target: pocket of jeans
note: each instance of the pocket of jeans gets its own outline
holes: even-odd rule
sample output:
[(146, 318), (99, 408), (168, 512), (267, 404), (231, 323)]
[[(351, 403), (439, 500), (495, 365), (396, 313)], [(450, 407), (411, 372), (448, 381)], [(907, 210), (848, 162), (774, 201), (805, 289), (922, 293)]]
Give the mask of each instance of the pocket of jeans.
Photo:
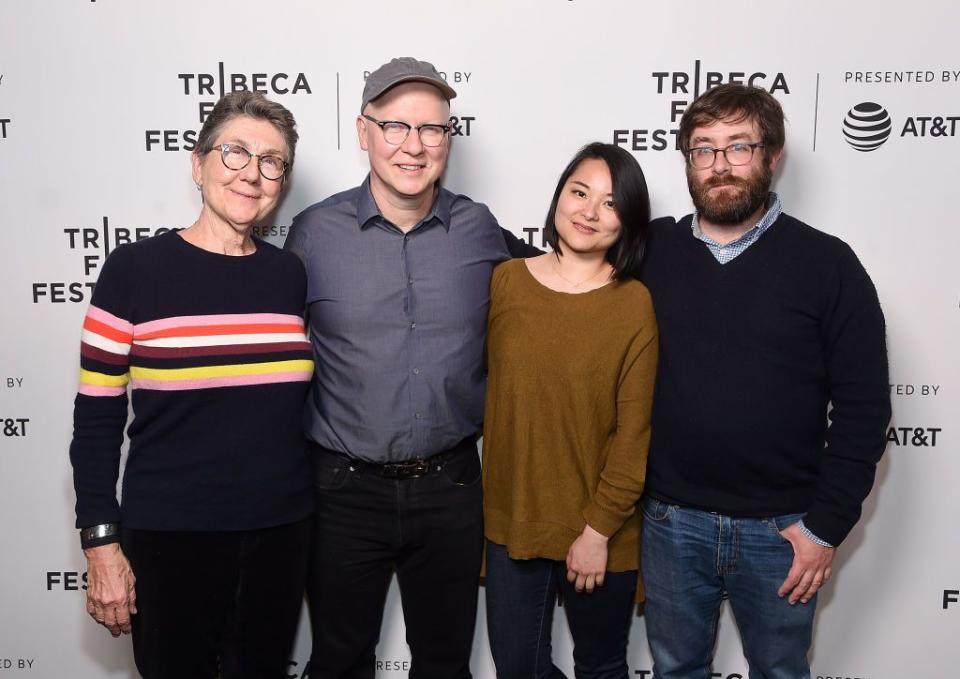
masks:
[(646, 497), (641, 501), (641, 509), (645, 517), (651, 521), (662, 522), (667, 519), (671, 506), (667, 503), (661, 501), (654, 498)]
[(457, 456), (443, 464), (440, 470), (440, 476), (453, 486), (462, 487), (470, 487), (480, 483), (482, 472), (479, 457), (476, 452), (467, 452)]
[(337, 490), (345, 485), (351, 474), (350, 463), (344, 459), (334, 457), (331, 459), (325, 459), (315, 463), (313, 470), (313, 480), (315, 489), (320, 490)]
[(768, 521), (771, 526), (782, 541), (788, 541), (782, 536), (781, 531), (797, 523), (805, 516), (805, 513), (794, 513), (792, 514), (783, 515), (771, 517)]

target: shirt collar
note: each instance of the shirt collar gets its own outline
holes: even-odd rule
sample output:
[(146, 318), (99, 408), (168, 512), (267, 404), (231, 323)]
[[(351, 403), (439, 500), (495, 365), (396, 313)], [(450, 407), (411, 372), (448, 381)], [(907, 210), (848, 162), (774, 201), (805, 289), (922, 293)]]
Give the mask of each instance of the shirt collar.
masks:
[[(370, 185), (370, 175), (368, 174), (360, 188), (358, 195), (356, 208), (357, 220), (361, 230), (374, 223), (376, 217), (386, 221), (376, 203)], [(430, 223), (436, 218), (448, 232), (450, 227), (452, 206), (454, 195), (450, 192), (440, 187), (431, 209), (415, 229)]]
[[(782, 203), (777, 193), (771, 191), (768, 196), (767, 203), (768, 207), (766, 211), (757, 223), (738, 238), (726, 246), (734, 245), (752, 238), (757, 238), (773, 224), (782, 212)], [(698, 212), (695, 207), (692, 215), (691, 228), (694, 237), (706, 243), (717, 245), (715, 241), (703, 233), (699, 225)]]

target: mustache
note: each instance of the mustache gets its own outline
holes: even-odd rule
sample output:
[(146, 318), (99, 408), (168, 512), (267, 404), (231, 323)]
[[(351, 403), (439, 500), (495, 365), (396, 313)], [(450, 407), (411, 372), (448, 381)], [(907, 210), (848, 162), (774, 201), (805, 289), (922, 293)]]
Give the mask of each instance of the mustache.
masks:
[(706, 190), (711, 188), (727, 186), (734, 186), (744, 188), (748, 187), (748, 182), (743, 178), (731, 176), (722, 176), (712, 175), (702, 182), (702, 187)]

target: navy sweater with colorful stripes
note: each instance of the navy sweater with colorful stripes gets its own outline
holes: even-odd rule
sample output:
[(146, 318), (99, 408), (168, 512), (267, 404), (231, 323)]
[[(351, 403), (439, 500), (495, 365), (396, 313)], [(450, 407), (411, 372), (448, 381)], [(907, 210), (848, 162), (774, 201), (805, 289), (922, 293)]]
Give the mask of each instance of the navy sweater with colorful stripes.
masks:
[[(303, 265), (295, 256), (257, 239), (255, 253), (248, 256), (228, 256), (201, 250), (172, 232), (118, 248), (104, 263), (82, 330), (80, 387), (75, 402), (73, 440), (70, 449), (77, 499), (77, 527), (122, 520), (124, 527), (155, 530), (245, 530), (280, 525), (305, 518), (312, 510), (301, 409), (313, 370), (311, 347), (305, 335), (303, 315), (306, 281)], [(131, 443), (123, 476), (122, 503), (117, 503), (116, 494), (124, 426), (128, 418), (128, 390), (134, 416), (127, 432)]]

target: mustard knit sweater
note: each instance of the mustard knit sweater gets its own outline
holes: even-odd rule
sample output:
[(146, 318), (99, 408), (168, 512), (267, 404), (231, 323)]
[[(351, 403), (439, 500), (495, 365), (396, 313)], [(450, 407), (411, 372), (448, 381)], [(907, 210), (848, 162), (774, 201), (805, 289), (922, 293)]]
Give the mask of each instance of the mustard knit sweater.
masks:
[(609, 538), (608, 571), (618, 572), (638, 569), (640, 522), (634, 507), (643, 490), (650, 431), (651, 405), (657, 359), (657, 330), (651, 298), (645, 286), (636, 280), (616, 281), (584, 294), (568, 294), (550, 290), (534, 279), (523, 260), (510, 260), (495, 269), (492, 280), (488, 333), (488, 376), (483, 447), (484, 518), (487, 539), (506, 546), (512, 559), (544, 558), (562, 561), (586, 523)]

